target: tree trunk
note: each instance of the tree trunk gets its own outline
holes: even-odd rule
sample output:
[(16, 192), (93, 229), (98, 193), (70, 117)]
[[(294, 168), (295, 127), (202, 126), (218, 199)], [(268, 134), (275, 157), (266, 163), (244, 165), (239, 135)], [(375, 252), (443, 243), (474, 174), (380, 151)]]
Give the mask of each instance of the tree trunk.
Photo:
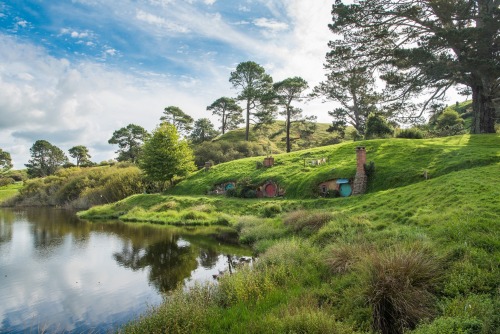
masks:
[(493, 96), (487, 92), (482, 84), (477, 84), (472, 86), (473, 114), (473, 121), (471, 131), (472, 134), (495, 133), (495, 129), (496, 111), (493, 102)]
[(291, 107), (287, 106), (287, 110), (286, 129), (286, 151), (288, 154), (291, 150), (290, 139), (290, 124), (291, 126), (290, 117), (290, 108)]
[(250, 101), (247, 100), (247, 106), (246, 123), (246, 128), (245, 137), (245, 141), (249, 141), (249, 137), (250, 119)]

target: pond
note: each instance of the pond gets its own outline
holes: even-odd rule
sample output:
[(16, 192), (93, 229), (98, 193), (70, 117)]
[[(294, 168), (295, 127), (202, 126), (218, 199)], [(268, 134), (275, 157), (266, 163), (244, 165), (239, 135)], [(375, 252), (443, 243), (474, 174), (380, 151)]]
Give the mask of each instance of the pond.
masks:
[(126, 224), (119, 222), (88, 222), (80, 220), (71, 212), (49, 208), (18, 210), (0, 208), (0, 333), (50, 332), (79, 333), (83, 332), (106, 333), (137, 317), (150, 307), (161, 303), (163, 293), (173, 289), (180, 284), (187, 288), (198, 282), (214, 281), (213, 275), (225, 270), (236, 260), (251, 255), (247, 249), (223, 244), (210, 238), (197, 236), (184, 230), (146, 224)]

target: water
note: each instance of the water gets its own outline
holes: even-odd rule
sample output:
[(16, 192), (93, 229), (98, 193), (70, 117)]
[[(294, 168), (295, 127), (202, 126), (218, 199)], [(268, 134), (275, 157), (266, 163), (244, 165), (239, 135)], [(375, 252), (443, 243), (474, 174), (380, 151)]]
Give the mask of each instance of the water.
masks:
[(213, 280), (213, 275), (228, 268), (231, 262), (244, 255), (249, 255), (247, 250), (218, 243), (208, 238), (193, 237), (188, 234), (180, 234), (168, 228), (149, 225), (124, 224), (119, 222), (87, 222), (79, 220), (70, 212), (53, 209), (34, 209), (20, 210), (0, 209), (0, 333), (34, 333), (41, 332), (104, 333), (117, 328), (162, 301), (162, 292), (166, 292), (181, 284), (188, 287), (195, 283)]

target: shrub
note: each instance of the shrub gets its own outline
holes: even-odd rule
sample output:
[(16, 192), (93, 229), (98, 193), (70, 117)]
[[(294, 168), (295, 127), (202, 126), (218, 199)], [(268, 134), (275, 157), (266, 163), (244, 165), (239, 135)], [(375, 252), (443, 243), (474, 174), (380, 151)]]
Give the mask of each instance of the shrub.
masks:
[(424, 135), (422, 131), (416, 128), (411, 128), (407, 129), (403, 129), (395, 136), (398, 138), (417, 139), (423, 139), (424, 137)]
[(333, 218), (332, 214), (328, 212), (314, 212), (303, 210), (299, 210), (288, 213), (284, 218), (283, 221), (286, 226), (290, 229), (295, 232), (303, 232), (310, 233), (314, 232), (318, 230), (329, 221)]
[(429, 251), (421, 247), (414, 247), (407, 249), (391, 249), (381, 253), (376, 253), (368, 255), (362, 265), (360, 272), (361, 284), (364, 288), (363, 294), (372, 310), (372, 326), (374, 330), (386, 334), (403, 333), (405, 329), (413, 329), (421, 320), (431, 317), (434, 313), (434, 298), (433, 291), (441, 280), (443, 274), (441, 261)]
[(273, 217), (278, 214), (282, 212), (282, 208), (280, 204), (274, 203), (268, 203), (270, 204), (266, 204), (261, 210), (261, 213), (263, 217), (267, 217), (268, 218)]
[(238, 192), (237, 192), (236, 188), (231, 188), (225, 191), (227, 192), (225, 193), (226, 197), (236, 197), (238, 196)]
[(15, 180), (12, 178), (8, 177), (6, 178), (0, 178), (0, 187), (1, 187), (15, 183)]
[(374, 114), (370, 114), (367, 119), (366, 124), (365, 139), (379, 138), (383, 138), (392, 137), (394, 131), (387, 121), (383, 116)]
[(437, 319), (433, 323), (419, 326), (416, 330), (411, 333), (416, 334), (478, 334), (482, 333), (482, 324), (480, 320), (474, 319), (453, 318), (449, 317), (442, 317)]

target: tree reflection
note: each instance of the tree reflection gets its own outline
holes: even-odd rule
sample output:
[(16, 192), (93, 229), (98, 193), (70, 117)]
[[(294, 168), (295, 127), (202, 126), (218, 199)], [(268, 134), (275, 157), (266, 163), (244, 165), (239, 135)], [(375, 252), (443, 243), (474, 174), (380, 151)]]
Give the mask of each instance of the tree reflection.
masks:
[(211, 248), (207, 249), (201, 249), (199, 253), (199, 260), (201, 265), (205, 268), (209, 269), (214, 267), (218, 260), (219, 254), (215, 249)]
[(144, 248), (134, 246), (128, 243), (124, 246), (121, 252), (112, 254), (116, 261), (121, 265), (134, 271), (148, 267), (150, 268), (149, 275), (149, 280), (159, 291), (164, 292), (171, 290), (177, 287), (178, 283), (189, 277), (192, 271), (197, 268), (196, 252), (191, 245), (178, 246), (179, 235), (171, 235), (171, 237), (150, 245)]

